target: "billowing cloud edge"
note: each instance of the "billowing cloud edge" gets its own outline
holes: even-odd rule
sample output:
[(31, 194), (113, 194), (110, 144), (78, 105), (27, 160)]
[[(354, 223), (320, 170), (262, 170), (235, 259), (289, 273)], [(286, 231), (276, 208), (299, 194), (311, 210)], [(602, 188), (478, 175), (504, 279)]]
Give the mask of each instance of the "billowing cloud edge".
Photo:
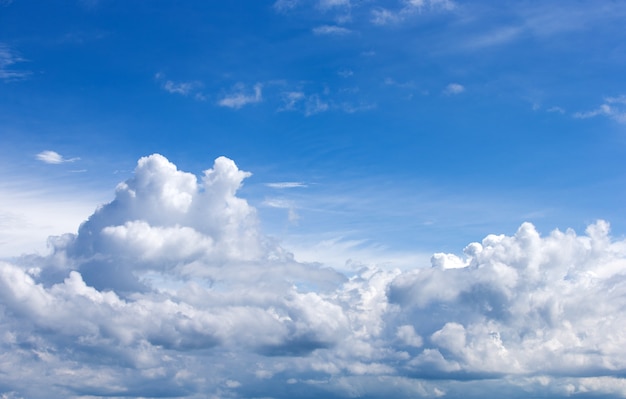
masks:
[(235, 194), (251, 173), (240, 170), (232, 160), (221, 156), (200, 178), (181, 170), (158, 154), (140, 159), (132, 177), (117, 186), (114, 200), (102, 206), (74, 233), (50, 238), (51, 256), (25, 256), (0, 265), (0, 392), (14, 397), (161, 396), (190, 397), (213, 396), (332, 397), (376, 396), (411, 397), (483, 397), (494, 392), (512, 397), (526, 397), (529, 393), (560, 397), (589, 392), (626, 397), (625, 364), (626, 241), (611, 238), (609, 224), (601, 220), (589, 226), (584, 235), (556, 230), (542, 237), (531, 223), (524, 223), (514, 235), (490, 235), (465, 247), (462, 256), (440, 253), (433, 255), (430, 266), (401, 271), (368, 265), (348, 276), (316, 263), (302, 263), (260, 231), (255, 209)]

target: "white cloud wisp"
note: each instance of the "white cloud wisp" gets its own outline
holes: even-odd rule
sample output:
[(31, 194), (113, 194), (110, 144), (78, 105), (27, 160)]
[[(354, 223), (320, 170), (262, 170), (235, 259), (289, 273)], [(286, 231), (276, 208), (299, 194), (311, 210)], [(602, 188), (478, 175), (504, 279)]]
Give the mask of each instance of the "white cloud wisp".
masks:
[(253, 88), (253, 93), (245, 93), (243, 85), (237, 85), (234, 92), (225, 96), (220, 100), (219, 99), (218, 105), (234, 109), (239, 109), (246, 105), (251, 104), (259, 103), (263, 100), (262, 95), (262, 84), (256, 84)]
[(70, 158), (66, 158), (54, 151), (47, 150), (41, 152), (36, 155), (36, 159), (45, 163), (50, 164), (56, 164), (69, 163), (74, 162), (81, 159), (78, 157)]
[(525, 222), (513, 236), (491, 235), (466, 247), (463, 256), (434, 254), (429, 268), (422, 264), (404, 272), (370, 265), (348, 276), (317, 263), (302, 263), (260, 231), (255, 209), (236, 193), (250, 173), (241, 171), (232, 160), (220, 156), (201, 178), (182, 171), (159, 154), (140, 159), (133, 177), (117, 186), (114, 200), (98, 209), (75, 233), (50, 238), (54, 253), (48, 256), (31, 255), (0, 263), (0, 394), (10, 397), (48, 398), (87, 397), (315, 397), (496, 397), (524, 398), (530, 396), (566, 397), (578, 393), (596, 393), (626, 398), (626, 385), (622, 379), (626, 366), (626, 241), (610, 237), (608, 223), (600, 221), (588, 227), (585, 235), (557, 230), (542, 237), (531, 224)]

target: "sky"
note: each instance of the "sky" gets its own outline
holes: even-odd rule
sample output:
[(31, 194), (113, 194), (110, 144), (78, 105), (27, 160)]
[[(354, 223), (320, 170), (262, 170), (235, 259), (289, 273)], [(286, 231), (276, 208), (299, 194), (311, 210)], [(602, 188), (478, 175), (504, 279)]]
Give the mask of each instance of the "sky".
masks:
[(626, 78), (626, 3), (618, 1), (300, 0), (202, 2), (83, 0), (55, 3), (24, 0), (0, 0), (0, 398), (354, 398), (626, 397)]

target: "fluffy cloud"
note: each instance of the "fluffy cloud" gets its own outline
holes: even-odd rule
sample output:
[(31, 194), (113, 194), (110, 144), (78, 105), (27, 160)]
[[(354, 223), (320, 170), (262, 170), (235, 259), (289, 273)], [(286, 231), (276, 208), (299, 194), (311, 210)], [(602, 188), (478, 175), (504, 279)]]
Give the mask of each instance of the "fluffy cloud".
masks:
[(435, 253), (430, 264), (403, 271), (367, 266), (347, 276), (317, 263), (302, 263), (260, 231), (255, 209), (236, 193), (250, 173), (240, 170), (232, 160), (221, 157), (200, 178), (181, 170), (159, 154), (140, 159), (132, 178), (118, 185), (113, 201), (98, 208), (80, 227), (78, 232), (49, 239), (54, 251), (50, 256), (25, 256), (0, 265), (0, 394), (7, 398), (124, 397), (405, 397), (558, 397), (594, 393), (625, 398), (626, 386), (622, 378), (626, 365), (626, 241), (611, 239), (608, 222), (591, 224), (584, 235), (556, 230), (543, 237), (527, 222), (513, 236), (491, 235), (465, 248), (462, 255)]

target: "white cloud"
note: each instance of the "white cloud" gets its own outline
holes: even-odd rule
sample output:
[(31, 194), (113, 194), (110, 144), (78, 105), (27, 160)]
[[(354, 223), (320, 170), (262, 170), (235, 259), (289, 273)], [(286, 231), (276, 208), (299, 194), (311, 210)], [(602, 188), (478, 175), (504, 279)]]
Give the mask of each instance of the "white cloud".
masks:
[[(0, 264), (0, 388), (8, 397), (55, 398), (82, 396), (152, 397), (165, 394), (175, 397), (299, 397), (305, 392), (312, 397), (491, 397), (494, 393), (513, 398), (600, 393), (624, 398), (626, 390), (620, 376), (626, 368), (626, 315), (626, 240), (611, 238), (608, 223), (599, 221), (589, 226), (583, 236), (569, 230), (540, 235), (532, 224), (524, 223), (514, 235), (491, 235), (464, 248), (463, 255), (435, 253), (428, 268), (418, 258), (402, 270), (379, 265), (376, 252), (361, 244), (335, 240), (326, 244), (341, 256), (359, 248), (375, 262), (353, 262), (344, 274), (316, 262), (324, 255), (321, 247), (310, 246), (308, 263), (303, 263), (260, 231), (255, 209), (236, 194), (250, 173), (240, 170), (232, 160), (220, 156), (201, 177), (182, 171), (159, 154), (140, 159), (132, 177), (117, 186), (114, 200), (98, 208), (76, 233), (51, 238), (53, 253), (47, 256), (25, 256)], [(290, 207), (287, 200), (269, 199), (267, 206)]]
[(194, 98), (201, 101), (206, 99), (204, 95), (198, 90), (202, 88), (202, 83), (198, 81), (184, 82), (174, 82), (174, 81), (165, 79), (165, 75), (161, 72), (155, 73), (155, 78), (157, 81), (161, 81), (161, 85), (162, 89), (171, 94), (178, 94), (184, 96), (194, 95)]
[(351, 4), (350, 0), (319, 0), (318, 2), (318, 6), (323, 9), (328, 9), (336, 7), (349, 7)]
[(163, 89), (170, 93), (180, 94), (184, 96), (188, 95), (199, 86), (197, 82), (186, 82), (176, 83), (170, 80), (168, 80), (163, 83)]
[(619, 123), (626, 123), (626, 95), (621, 95), (616, 97), (609, 97), (605, 98), (605, 102), (595, 109), (590, 111), (580, 112), (573, 113), (573, 117), (579, 119), (586, 119), (598, 116), (605, 116)]
[(291, 111), (295, 110), (298, 103), (305, 98), (305, 94), (300, 91), (291, 91), (282, 94), (283, 106), (277, 110), (280, 111)]
[(10, 48), (4, 44), (0, 42), (0, 79), (7, 80), (15, 80), (22, 79), (30, 75), (29, 71), (18, 70), (10, 69), (13, 65), (22, 62), (26, 61)]
[(340, 35), (344, 35), (348, 34), (352, 32), (351, 30), (343, 27), (332, 25), (323, 25), (313, 29), (313, 33), (317, 35), (333, 35), (335, 36)]
[(313, 94), (307, 98), (305, 105), (305, 116), (310, 116), (319, 113), (327, 111), (329, 108), (329, 104), (326, 102), (320, 99), (319, 95)]
[(447, 0), (405, 0), (400, 8), (391, 10), (387, 8), (379, 8), (372, 10), (372, 15), (371, 22), (376, 25), (387, 25), (400, 23), (417, 14), (421, 14), (423, 10), (434, 11), (451, 11), (457, 6), (453, 1)]
[(464, 86), (460, 84), (456, 83), (451, 83), (446, 86), (446, 87), (443, 92), (444, 94), (449, 95), (456, 95), (464, 92), (465, 90)]
[(279, 12), (284, 12), (295, 8), (300, 4), (299, 0), (277, 0), (274, 4), (273, 6), (275, 10)]
[(279, 189), (292, 188), (303, 188), (308, 186), (308, 185), (302, 182), (277, 182), (273, 183), (266, 183), (266, 186), (273, 188)]
[(59, 164), (63, 163), (74, 162), (81, 159), (77, 157), (71, 158), (65, 158), (57, 152), (49, 150), (40, 152), (36, 155), (36, 159), (37, 159), (45, 163), (52, 164)]
[(262, 100), (262, 85), (258, 83), (253, 87), (253, 93), (245, 93), (245, 86), (240, 84), (236, 86), (234, 92), (223, 97), (218, 103), (221, 107), (222, 106), (235, 109), (239, 109), (246, 105), (251, 104), (260, 103)]
[(342, 77), (345, 78), (346, 78), (350, 77), (354, 75), (354, 73), (352, 70), (348, 69), (343, 69), (337, 72), (337, 74)]
[(561, 107), (557, 106), (554, 106), (547, 109), (547, 112), (554, 113), (565, 114), (565, 110)]

